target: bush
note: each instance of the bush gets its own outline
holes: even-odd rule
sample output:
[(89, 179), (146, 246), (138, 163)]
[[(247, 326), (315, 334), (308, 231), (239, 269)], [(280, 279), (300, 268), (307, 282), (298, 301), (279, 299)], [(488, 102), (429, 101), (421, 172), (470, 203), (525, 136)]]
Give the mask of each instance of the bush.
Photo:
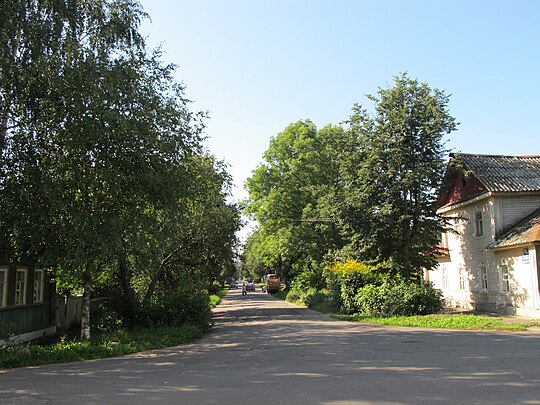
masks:
[(223, 285), (218, 282), (215, 281), (209, 286), (208, 291), (210, 295), (218, 295), (221, 290), (223, 289)]
[(402, 316), (423, 315), (435, 313), (439, 312), (443, 308), (442, 297), (442, 292), (434, 288), (432, 284), (423, 282), (419, 284), (401, 281), (396, 283), (386, 282), (381, 285), (367, 285), (361, 288), (356, 295), (352, 307), (345, 308), (350, 312), (355, 312), (365, 316)]
[(357, 312), (356, 296), (359, 291), (366, 286), (371, 285), (379, 286), (388, 280), (389, 276), (387, 266), (384, 262), (377, 265), (369, 265), (353, 260), (346, 260), (348, 261), (335, 263), (330, 268), (331, 278), (330, 289), (336, 291), (335, 285), (339, 285), (339, 300), (344, 311), (350, 313)]
[(142, 326), (165, 325), (171, 326), (187, 324), (197, 326), (203, 331), (209, 328), (211, 318), (210, 301), (208, 291), (204, 289), (189, 288), (189, 286), (168, 292), (163, 292), (155, 297), (151, 302), (143, 303), (138, 311), (138, 324)]
[(326, 287), (326, 282), (324, 274), (324, 267), (316, 263), (311, 263), (306, 266), (299, 272), (297, 274), (291, 283), (291, 289), (303, 291), (313, 288), (317, 290), (320, 290)]

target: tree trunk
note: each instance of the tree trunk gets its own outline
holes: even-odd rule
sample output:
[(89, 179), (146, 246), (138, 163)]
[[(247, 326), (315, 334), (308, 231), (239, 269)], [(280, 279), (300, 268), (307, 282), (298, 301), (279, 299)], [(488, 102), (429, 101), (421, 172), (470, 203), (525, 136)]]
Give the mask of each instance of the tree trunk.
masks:
[(86, 278), (84, 283), (83, 296), (82, 308), (81, 313), (81, 335), (80, 337), (82, 341), (89, 340), (91, 336), (90, 323), (90, 309), (91, 287), (91, 282), (89, 278)]
[(120, 257), (118, 265), (120, 283), (122, 288), (123, 296), (122, 304), (125, 315), (128, 323), (132, 323), (134, 316), (134, 308), (136, 304), (135, 300), (135, 296), (131, 287), (130, 280), (130, 273), (126, 258), (125, 256)]
[[(13, 89), (9, 88), (5, 83), (1, 83), (4, 87), (4, 105), (0, 114), (0, 162), (4, 154), (4, 150), (6, 146), (8, 133), (8, 124), (9, 120), (13, 94)], [(13, 48), (12, 52), (13, 58), (12, 63), (15, 64), (18, 53), (20, 38), (20, 32), (18, 32), (14, 40)]]

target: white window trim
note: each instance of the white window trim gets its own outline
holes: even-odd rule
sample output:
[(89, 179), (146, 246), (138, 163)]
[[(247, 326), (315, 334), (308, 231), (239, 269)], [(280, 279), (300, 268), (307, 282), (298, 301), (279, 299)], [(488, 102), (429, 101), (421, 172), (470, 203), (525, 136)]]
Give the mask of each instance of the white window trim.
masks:
[(448, 290), (449, 288), (448, 272), (447, 268), (443, 268), (442, 271), (442, 289), (444, 290)]
[(463, 291), (464, 289), (465, 291), (465, 272), (463, 268), (464, 267), (459, 267), (458, 271), (459, 283), (459, 290)]
[[(488, 270), (486, 265), (481, 265), (480, 268), (480, 292), (487, 292), (489, 291), (489, 287)], [(484, 285), (484, 281), (485, 279), (485, 288)], [(485, 274), (485, 278), (484, 279), (484, 274)]]
[[(505, 293), (509, 293), (511, 285), (510, 284), (510, 275), (508, 265), (502, 263), (499, 267), (501, 284), (501, 292)], [(505, 279), (505, 273), (507, 277), (506, 281)]]
[[(37, 269), (35, 270), (34, 271), (34, 276), (33, 297), (33, 302), (36, 303), (43, 303), (44, 291), (44, 279), (45, 273), (43, 269)], [(40, 273), (41, 275), (39, 289), (39, 296), (38, 296), (36, 287), (38, 287), (36, 284), (36, 274)]]
[(4, 275), (3, 285), (0, 285), (1, 290), (2, 289), (1, 293), (2, 293), (0, 301), (0, 308), (6, 307), (7, 305), (7, 294), (8, 278), (9, 272), (7, 267), (0, 267), (0, 272), (5, 274)]
[[(28, 269), (24, 268), (26, 269), (16, 269), (15, 278), (15, 290), (14, 305), (18, 306), (22, 305), (26, 305), (26, 293), (27, 285), (28, 273)], [(18, 274), (21, 272), (25, 273), (24, 274), (24, 278), (22, 292), (22, 302), (18, 302), (17, 300), (17, 296), (18, 292), (21, 293), (21, 291), (18, 291), (19, 283), (18, 278)]]
[[(475, 228), (474, 229), (474, 233), (475, 237), (480, 238), (485, 236), (484, 214), (481, 209), (477, 209), (474, 214), (474, 224)], [(478, 226), (479, 221), (478, 220), (477, 215), (480, 214), (480, 218), (481, 227)], [(481, 233), (478, 232), (480, 229)]]

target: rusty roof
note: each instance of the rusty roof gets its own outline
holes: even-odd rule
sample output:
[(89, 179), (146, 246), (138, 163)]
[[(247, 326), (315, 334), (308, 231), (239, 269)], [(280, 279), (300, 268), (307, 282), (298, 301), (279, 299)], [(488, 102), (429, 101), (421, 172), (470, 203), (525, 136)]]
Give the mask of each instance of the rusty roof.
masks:
[(460, 159), (463, 165), (464, 169), (471, 171), (474, 176), (491, 192), (535, 192), (540, 191), (540, 155), (532, 156), (481, 155), (477, 154), (454, 153), (452, 157)]
[(522, 245), (540, 241), (540, 207), (531, 214), (511, 227), (502, 234), (495, 242), (491, 243), (488, 247), (493, 249), (510, 247)]

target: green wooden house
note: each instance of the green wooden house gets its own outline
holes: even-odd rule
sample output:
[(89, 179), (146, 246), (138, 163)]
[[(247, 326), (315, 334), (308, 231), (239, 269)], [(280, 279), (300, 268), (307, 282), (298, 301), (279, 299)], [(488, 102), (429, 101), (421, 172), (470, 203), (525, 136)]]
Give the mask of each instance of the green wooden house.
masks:
[(55, 298), (55, 285), (51, 282), (49, 274), (44, 269), (38, 268), (32, 263), (26, 263), (12, 264), (5, 261), (0, 261), (0, 344), (4, 344), (7, 339), (15, 339), (25, 341), (56, 333)]

